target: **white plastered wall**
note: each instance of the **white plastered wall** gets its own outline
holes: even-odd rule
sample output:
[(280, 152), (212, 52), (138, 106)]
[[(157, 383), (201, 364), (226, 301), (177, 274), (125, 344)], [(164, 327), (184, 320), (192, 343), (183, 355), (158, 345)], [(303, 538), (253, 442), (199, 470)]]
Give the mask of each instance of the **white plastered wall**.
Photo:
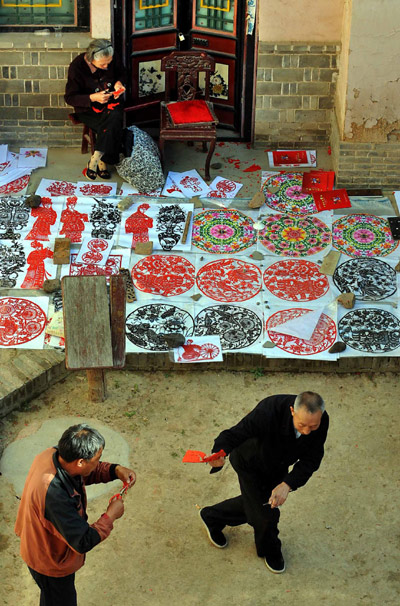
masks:
[(321, 0), (317, 2), (313, 0), (259, 0), (259, 40), (266, 42), (299, 42), (303, 41), (308, 43), (335, 42), (339, 41), (341, 37), (341, 31), (344, 0)]
[(102, 38), (111, 39), (111, 0), (90, 0), (91, 9), (90, 10), (90, 26), (91, 36), (94, 38)]
[(337, 102), (337, 113), (339, 128), (344, 139), (362, 142), (383, 142), (400, 139), (400, 0), (353, 0), (347, 4), (351, 5), (351, 13), (343, 28), (343, 43)]

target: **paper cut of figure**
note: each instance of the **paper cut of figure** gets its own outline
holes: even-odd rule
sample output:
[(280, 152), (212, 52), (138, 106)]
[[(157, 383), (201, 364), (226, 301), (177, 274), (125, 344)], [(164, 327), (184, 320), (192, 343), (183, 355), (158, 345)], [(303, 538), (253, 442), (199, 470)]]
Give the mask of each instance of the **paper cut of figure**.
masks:
[(43, 244), (41, 242), (34, 240), (31, 245), (35, 250), (30, 253), (27, 258), (28, 268), (27, 273), (21, 287), (29, 289), (42, 288), (44, 280), (50, 277), (50, 274), (46, 271), (44, 263), (45, 259), (53, 257), (53, 252), (48, 248), (43, 248)]
[(141, 242), (148, 242), (149, 240), (148, 230), (153, 227), (153, 219), (145, 214), (145, 211), (149, 209), (150, 205), (143, 202), (133, 214), (128, 217), (125, 223), (125, 233), (132, 233), (132, 241), (131, 248), (134, 248), (136, 243)]
[(54, 225), (57, 219), (57, 213), (52, 207), (52, 203), (51, 198), (44, 197), (42, 200), (42, 206), (32, 209), (31, 214), (32, 216), (37, 218), (31, 230), (25, 238), (27, 240), (49, 240), (49, 236), (51, 232), (51, 226)]
[(77, 211), (75, 207), (77, 202), (77, 196), (73, 196), (68, 198), (67, 199), (66, 204), (67, 208), (62, 211), (61, 216), (61, 222), (64, 225), (59, 233), (72, 241), (70, 242), (82, 242), (82, 233), (85, 228), (85, 222), (89, 222), (88, 214)]

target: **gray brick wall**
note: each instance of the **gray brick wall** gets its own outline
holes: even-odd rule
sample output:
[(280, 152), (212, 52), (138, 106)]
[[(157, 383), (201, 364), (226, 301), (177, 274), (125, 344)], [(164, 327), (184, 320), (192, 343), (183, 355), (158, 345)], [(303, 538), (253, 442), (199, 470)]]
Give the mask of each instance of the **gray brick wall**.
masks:
[(352, 141), (341, 141), (335, 115), (332, 115), (332, 127), (331, 144), (333, 163), (333, 167), (336, 173), (337, 186), (342, 188), (351, 187), (380, 187), (384, 189), (400, 190), (400, 142), (390, 141), (386, 143), (360, 143)]
[(259, 47), (256, 91), (255, 146), (267, 145), (290, 148), (329, 144), (331, 124), (331, 113), (334, 103), (335, 81), (337, 70), (337, 57), (340, 47), (335, 44), (326, 45), (265, 43), (261, 42)]
[(37, 36), (32, 33), (2, 33), (0, 37), (0, 140), (12, 146), (31, 145), (42, 145), (56, 147), (77, 147), (81, 145), (82, 127), (73, 127), (67, 115), (72, 112), (72, 108), (66, 105), (63, 99), (68, 67), (73, 58), (83, 51), (88, 45), (91, 39), (88, 34), (63, 34), (60, 38), (52, 34), (45, 36)]

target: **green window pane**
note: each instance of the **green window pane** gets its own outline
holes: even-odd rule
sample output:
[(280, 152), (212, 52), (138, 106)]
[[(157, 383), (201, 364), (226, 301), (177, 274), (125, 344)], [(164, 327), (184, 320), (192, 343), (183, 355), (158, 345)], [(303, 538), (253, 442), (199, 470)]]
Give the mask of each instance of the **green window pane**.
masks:
[(233, 34), (234, 30), (235, 0), (196, 0), (196, 11), (195, 24), (198, 28), (222, 31)]
[(75, 25), (75, 10), (76, 0), (0, 0), (0, 25)]
[(171, 26), (174, 24), (174, 0), (135, 0), (135, 31), (160, 28)]

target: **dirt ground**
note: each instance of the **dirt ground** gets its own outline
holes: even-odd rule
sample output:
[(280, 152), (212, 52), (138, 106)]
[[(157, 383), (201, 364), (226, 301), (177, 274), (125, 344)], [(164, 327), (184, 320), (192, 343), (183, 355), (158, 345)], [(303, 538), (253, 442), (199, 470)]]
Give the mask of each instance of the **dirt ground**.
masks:
[[(125, 499), (125, 515), (117, 521), (110, 537), (88, 554), (86, 564), (77, 574), (78, 603), (82, 605), (123, 606), (207, 606), (284, 604), (289, 606), (396, 605), (400, 603), (399, 520), (399, 426), (398, 422), (399, 378), (396, 374), (313, 374), (231, 372), (189, 371), (143, 373), (120, 371), (107, 374), (108, 399), (102, 404), (87, 403), (85, 374), (77, 372), (51, 388), (20, 411), (8, 415), (3, 425), (6, 445), (21, 437), (31, 425), (38, 426), (45, 420), (66, 416), (94, 418), (118, 432), (129, 444), (131, 465), (137, 472), (137, 483)], [(226, 530), (231, 543), (226, 550), (218, 550), (209, 543), (198, 516), (198, 508), (238, 494), (236, 474), (228, 464), (220, 474), (209, 475), (206, 465), (181, 464), (182, 454), (188, 447), (208, 451), (221, 430), (234, 424), (264, 397), (276, 393), (296, 393), (306, 389), (318, 390), (325, 398), (331, 421), (325, 456), (320, 469), (305, 487), (290, 495), (281, 510), (280, 530), (287, 570), (283, 575), (273, 575), (256, 555), (251, 528), (246, 526)], [(12, 484), (3, 477), (1, 483), (3, 510), (0, 602), (7, 605), (26, 606), (38, 604), (38, 591), (19, 555), (18, 539), (12, 533), (18, 502)], [(89, 502), (89, 521), (95, 521), (105, 508), (111, 492)], [(107, 461), (107, 444), (103, 459)]]

